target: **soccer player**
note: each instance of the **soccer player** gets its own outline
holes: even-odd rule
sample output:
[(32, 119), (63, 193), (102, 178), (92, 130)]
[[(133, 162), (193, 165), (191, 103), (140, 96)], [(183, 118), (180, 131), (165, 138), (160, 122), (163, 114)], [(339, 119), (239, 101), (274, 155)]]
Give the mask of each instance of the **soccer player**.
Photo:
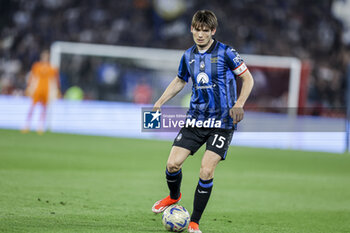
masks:
[(59, 79), (58, 70), (50, 65), (49, 61), (50, 57), (50, 54), (48, 50), (43, 50), (40, 55), (40, 61), (33, 64), (29, 77), (26, 92), (26, 94), (32, 98), (32, 103), (29, 110), (27, 118), (25, 128), (21, 131), (24, 133), (28, 132), (30, 127), (30, 123), (34, 109), (37, 103), (40, 103), (42, 106), (42, 111), (40, 117), (40, 123), (37, 130), (38, 134), (42, 134), (45, 129), (45, 122), (47, 110), (48, 105), (50, 100), (57, 98), (60, 94), (59, 89)]
[[(156, 202), (151, 209), (156, 213), (163, 212), (167, 207), (180, 201), (181, 197), (180, 187), (182, 178), (182, 165), (188, 156), (194, 154), (206, 142), (206, 150), (202, 158), (198, 184), (194, 195), (193, 210), (188, 228), (189, 232), (202, 233), (199, 229), (199, 222), (211, 194), (215, 168), (220, 161), (225, 159), (232, 137), (236, 123), (242, 120), (244, 114), (243, 107), (251, 91), (254, 81), (243, 60), (233, 48), (213, 39), (218, 25), (216, 16), (213, 12), (206, 10), (200, 10), (195, 13), (192, 19), (191, 30), (195, 44), (184, 53), (181, 60), (177, 77), (171, 82), (154, 106), (153, 110), (159, 110), (162, 105), (182, 90), (190, 77), (193, 83), (190, 107), (187, 114), (188, 119), (199, 121), (214, 119), (221, 124), (213, 128), (195, 127), (183, 127), (174, 141), (166, 166), (166, 178), (170, 195)], [(236, 78), (242, 78), (242, 86), (240, 94), (237, 99)]]

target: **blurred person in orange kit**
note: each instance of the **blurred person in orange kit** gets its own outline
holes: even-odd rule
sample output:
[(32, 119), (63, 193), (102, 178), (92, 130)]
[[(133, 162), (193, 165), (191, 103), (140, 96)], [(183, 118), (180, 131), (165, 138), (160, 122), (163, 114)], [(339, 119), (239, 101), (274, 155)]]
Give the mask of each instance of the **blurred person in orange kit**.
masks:
[(134, 103), (139, 104), (147, 104), (151, 103), (152, 99), (152, 87), (148, 84), (146, 79), (144, 77), (140, 79), (140, 80), (136, 85), (134, 91)]
[(57, 69), (50, 65), (49, 61), (50, 57), (50, 54), (48, 50), (43, 50), (40, 55), (40, 61), (34, 63), (31, 69), (28, 80), (26, 91), (27, 96), (31, 97), (32, 101), (27, 117), (25, 126), (21, 132), (26, 133), (30, 130), (30, 124), (33, 113), (35, 107), (39, 102), (42, 106), (42, 111), (40, 117), (40, 121), (37, 130), (38, 134), (42, 134), (45, 130), (45, 124), (48, 106), (51, 101), (56, 99), (60, 97), (59, 73)]

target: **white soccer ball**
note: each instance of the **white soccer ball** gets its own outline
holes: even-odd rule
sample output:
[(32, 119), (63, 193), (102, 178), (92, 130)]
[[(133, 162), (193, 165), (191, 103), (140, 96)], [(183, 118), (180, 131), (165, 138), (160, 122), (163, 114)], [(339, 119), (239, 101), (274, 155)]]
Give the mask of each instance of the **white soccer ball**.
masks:
[(183, 231), (187, 228), (190, 221), (190, 215), (188, 211), (182, 206), (178, 205), (172, 205), (167, 208), (163, 213), (162, 218), (162, 222), (165, 228), (169, 231), (175, 232), (179, 232)]

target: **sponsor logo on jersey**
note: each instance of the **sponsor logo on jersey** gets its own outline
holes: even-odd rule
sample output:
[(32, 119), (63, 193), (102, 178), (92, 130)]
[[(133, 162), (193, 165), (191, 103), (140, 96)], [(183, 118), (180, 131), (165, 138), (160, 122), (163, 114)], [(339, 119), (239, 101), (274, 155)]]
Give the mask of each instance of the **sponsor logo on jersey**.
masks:
[(209, 78), (207, 74), (203, 72), (200, 72), (197, 76), (196, 81), (197, 79), (197, 84), (202, 85), (207, 84), (209, 82)]

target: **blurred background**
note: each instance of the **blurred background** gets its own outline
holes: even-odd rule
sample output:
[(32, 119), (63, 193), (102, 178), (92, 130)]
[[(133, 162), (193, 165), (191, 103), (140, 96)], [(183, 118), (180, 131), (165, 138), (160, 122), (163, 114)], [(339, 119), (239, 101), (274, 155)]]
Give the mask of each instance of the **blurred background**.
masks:
[[(145, 233), (166, 232), (161, 223), (161, 215), (156, 216), (149, 210), (154, 202), (168, 192), (164, 177), (164, 169), (176, 132), (143, 132), (143, 113), (149, 109), (176, 75), (181, 56), (193, 43), (190, 26), (192, 16), (199, 9), (209, 9), (215, 13), (219, 22), (216, 39), (233, 47), (240, 53), (254, 77), (255, 85), (245, 107), (245, 115), (234, 134), (227, 158), (215, 172), (215, 187), (201, 223), (202, 232), (268, 233), (273, 232), (350, 233), (350, 163), (349, 148), (349, 125), (346, 119), (350, 96), (350, 0), (0, 0), (0, 232), (77, 232), (141, 232)], [(48, 106), (45, 133), (39, 131), (43, 117), (40, 105), (35, 108), (29, 131), (23, 133), (31, 107), (31, 98), (25, 95), (31, 69), (45, 48), (51, 51), (51, 64), (58, 68), (61, 97)], [(193, 195), (205, 146), (183, 165), (184, 177), (181, 189), (183, 196), (181, 204), (191, 212)], [(183, 91), (166, 104), (171, 108), (188, 106), (192, 84), (188, 83)]]
[[(278, 108), (297, 107), (305, 109), (298, 114), (330, 117), (340, 119), (345, 119), (347, 80), (350, 76), (350, 0), (272, 0), (211, 1), (187, 0), (132, 0), (128, 1), (70, 0), (1, 0), (0, 15), (0, 94), (5, 98), (24, 96), (28, 74), (33, 63), (39, 59), (40, 52), (44, 49), (49, 49), (54, 42), (58, 41), (164, 49), (184, 51), (193, 44), (190, 26), (192, 16), (199, 9), (210, 9), (218, 16), (219, 26), (215, 38), (236, 48), (242, 55), (265, 55), (298, 58), (301, 63), (298, 91), (298, 104), (294, 106), (288, 105), (291, 71), (285, 68), (249, 64), (256, 84), (247, 106), (254, 108)], [(127, 58), (68, 54), (61, 54), (59, 62), (61, 91), (64, 99), (77, 99), (118, 103), (153, 104), (176, 74), (177, 67), (166, 69), (158, 69)], [(168, 104), (177, 106), (187, 106), (190, 89), (188, 84), (186, 90)], [(19, 128), (20, 124), (5, 124), (1, 127)], [(3, 110), (2, 115), (10, 114)], [(16, 118), (19, 123), (22, 118)]]

